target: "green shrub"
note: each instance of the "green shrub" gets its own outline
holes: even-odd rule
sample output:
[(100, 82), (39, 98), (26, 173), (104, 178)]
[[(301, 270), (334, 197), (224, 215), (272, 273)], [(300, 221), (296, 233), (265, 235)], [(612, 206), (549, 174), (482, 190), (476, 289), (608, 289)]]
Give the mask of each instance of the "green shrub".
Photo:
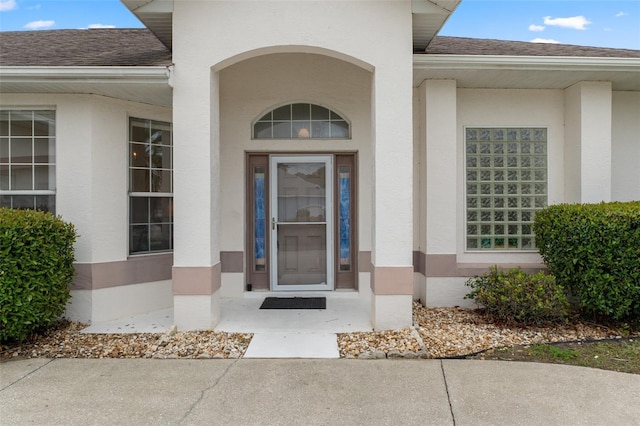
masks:
[(36, 329), (51, 324), (64, 312), (66, 303), (70, 297), (68, 286), (73, 277), (73, 244), (77, 237), (74, 227), (49, 213), (38, 212), (29, 210), (13, 210), (0, 208), (0, 342), (23, 340)]
[(625, 203), (610, 203), (574, 205), (554, 205), (538, 212), (535, 217), (534, 226), (538, 248), (548, 268), (558, 281), (575, 296), (583, 314), (596, 317), (608, 317), (615, 320), (630, 318), (640, 318), (640, 202), (629, 202)]
[(557, 284), (554, 277), (541, 272), (531, 275), (519, 268), (511, 269), (506, 273), (496, 266), (492, 266), (488, 274), (470, 279), (465, 284), (473, 289), (465, 298), (474, 300), (484, 308), (486, 312), (496, 320), (524, 324), (537, 324), (547, 322), (558, 322), (566, 319), (569, 312), (569, 303), (563, 287)]

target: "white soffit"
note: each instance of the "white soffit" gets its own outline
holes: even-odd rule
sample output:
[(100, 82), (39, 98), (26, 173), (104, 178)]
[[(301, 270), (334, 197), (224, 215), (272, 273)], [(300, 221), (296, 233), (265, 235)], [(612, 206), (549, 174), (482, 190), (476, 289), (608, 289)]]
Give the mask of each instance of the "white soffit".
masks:
[(437, 34), (452, 13), (457, 7), (462, 0), (412, 0), (413, 43), (413, 49), (417, 52), (423, 52), (431, 41)]
[(124, 5), (166, 46), (171, 50), (172, 44), (172, 24), (173, 0), (120, 0)]
[(93, 94), (137, 102), (168, 107), (172, 106), (172, 69), (165, 67), (0, 67), (0, 93), (47, 93), (70, 94)]
[(425, 54), (413, 56), (413, 83), (416, 88), (426, 79), (455, 79), (459, 88), (547, 89), (563, 89), (582, 81), (611, 81), (613, 90), (630, 91), (640, 91), (640, 58), (567, 57), (515, 56), (448, 55)]

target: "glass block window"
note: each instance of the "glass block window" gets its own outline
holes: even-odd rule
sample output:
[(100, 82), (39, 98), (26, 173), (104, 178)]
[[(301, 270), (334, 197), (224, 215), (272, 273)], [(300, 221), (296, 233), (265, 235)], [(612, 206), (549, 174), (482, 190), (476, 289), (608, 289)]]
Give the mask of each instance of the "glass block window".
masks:
[(173, 250), (173, 156), (172, 129), (170, 123), (135, 118), (131, 118), (129, 130), (129, 253), (135, 254)]
[(0, 207), (4, 207), (20, 209), (34, 209), (55, 213), (56, 170), (55, 151), (56, 138), (55, 133), (55, 110), (25, 109), (0, 110)]
[(256, 121), (253, 127), (253, 139), (350, 139), (350, 127), (348, 122), (338, 114), (327, 108), (318, 105), (306, 103), (295, 103), (279, 107), (269, 112)]
[(535, 237), (533, 233), (533, 218), (536, 211), (547, 206), (547, 128), (467, 128), (465, 132), (466, 214), (466, 248), (471, 251), (480, 250), (536, 250)]

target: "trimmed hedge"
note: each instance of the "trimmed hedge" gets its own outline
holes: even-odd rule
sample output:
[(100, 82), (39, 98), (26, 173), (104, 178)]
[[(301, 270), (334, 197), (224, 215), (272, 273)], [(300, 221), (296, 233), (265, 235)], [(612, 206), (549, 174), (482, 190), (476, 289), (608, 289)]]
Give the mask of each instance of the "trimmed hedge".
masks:
[(540, 272), (530, 275), (518, 267), (505, 272), (497, 266), (492, 266), (489, 273), (469, 279), (465, 284), (473, 290), (464, 297), (468, 299), (473, 299), (484, 308), (486, 313), (497, 320), (509, 323), (514, 322), (523, 325), (565, 321), (569, 313), (569, 303), (564, 288), (558, 284), (553, 276)]
[(583, 314), (598, 317), (606, 317), (616, 320), (632, 318), (640, 318), (640, 202), (616, 202), (596, 204), (566, 204), (549, 206), (536, 214), (534, 222), (534, 230), (539, 251), (550, 271), (562, 285), (566, 287), (577, 300)]
[(74, 273), (73, 263), (74, 259), (73, 246), (77, 236), (74, 226), (48, 213), (25, 210), (15, 210), (0, 208), (0, 342), (19, 341), (26, 339), (32, 332), (57, 320), (63, 312), (70, 296), (68, 285), (72, 280)]

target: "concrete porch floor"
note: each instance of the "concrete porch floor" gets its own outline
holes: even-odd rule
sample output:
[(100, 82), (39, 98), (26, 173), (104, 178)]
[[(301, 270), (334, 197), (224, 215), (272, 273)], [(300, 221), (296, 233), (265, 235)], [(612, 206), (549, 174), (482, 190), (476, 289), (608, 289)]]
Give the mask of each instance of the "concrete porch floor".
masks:
[[(370, 303), (368, 299), (363, 297), (357, 292), (246, 292), (242, 298), (221, 299), (221, 320), (215, 329), (221, 331), (250, 333), (277, 332), (298, 332), (335, 333), (373, 330), (370, 319)], [(260, 306), (266, 297), (327, 297), (326, 310), (260, 310)]]
[[(357, 292), (276, 292), (245, 292), (242, 297), (220, 299), (221, 320), (214, 330), (219, 331), (245, 333), (254, 333), (253, 338), (244, 356), (246, 358), (339, 358), (336, 332), (372, 331), (370, 316), (370, 303), (368, 297), (363, 297)], [(163, 333), (169, 330), (174, 323), (173, 309), (169, 308), (144, 314), (106, 322), (94, 323), (81, 332), (102, 334), (123, 333)], [(264, 299), (269, 296), (282, 297), (327, 297), (326, 310), (294, 310), (285, 309), (263, 310), (259, 309)]]
[[(333, 333), (363, 331), (372, 331), (370, 316), (370, 303), (368, 297), (363, 297), (357, 292), (246, 292), (242, 297), (221, 299), (221, 322), (213, 329), (217, 331), (251, 333), (278, 332)], [(110, 321), (94, 323), (82, 331), (87, 333), (165, 333), (174, 324), (173, 309), (169, 308)], [(264, 298), (269, 296), (282, 297), (327, 297), (327, 305), (325, 310), (259, 310)]]

